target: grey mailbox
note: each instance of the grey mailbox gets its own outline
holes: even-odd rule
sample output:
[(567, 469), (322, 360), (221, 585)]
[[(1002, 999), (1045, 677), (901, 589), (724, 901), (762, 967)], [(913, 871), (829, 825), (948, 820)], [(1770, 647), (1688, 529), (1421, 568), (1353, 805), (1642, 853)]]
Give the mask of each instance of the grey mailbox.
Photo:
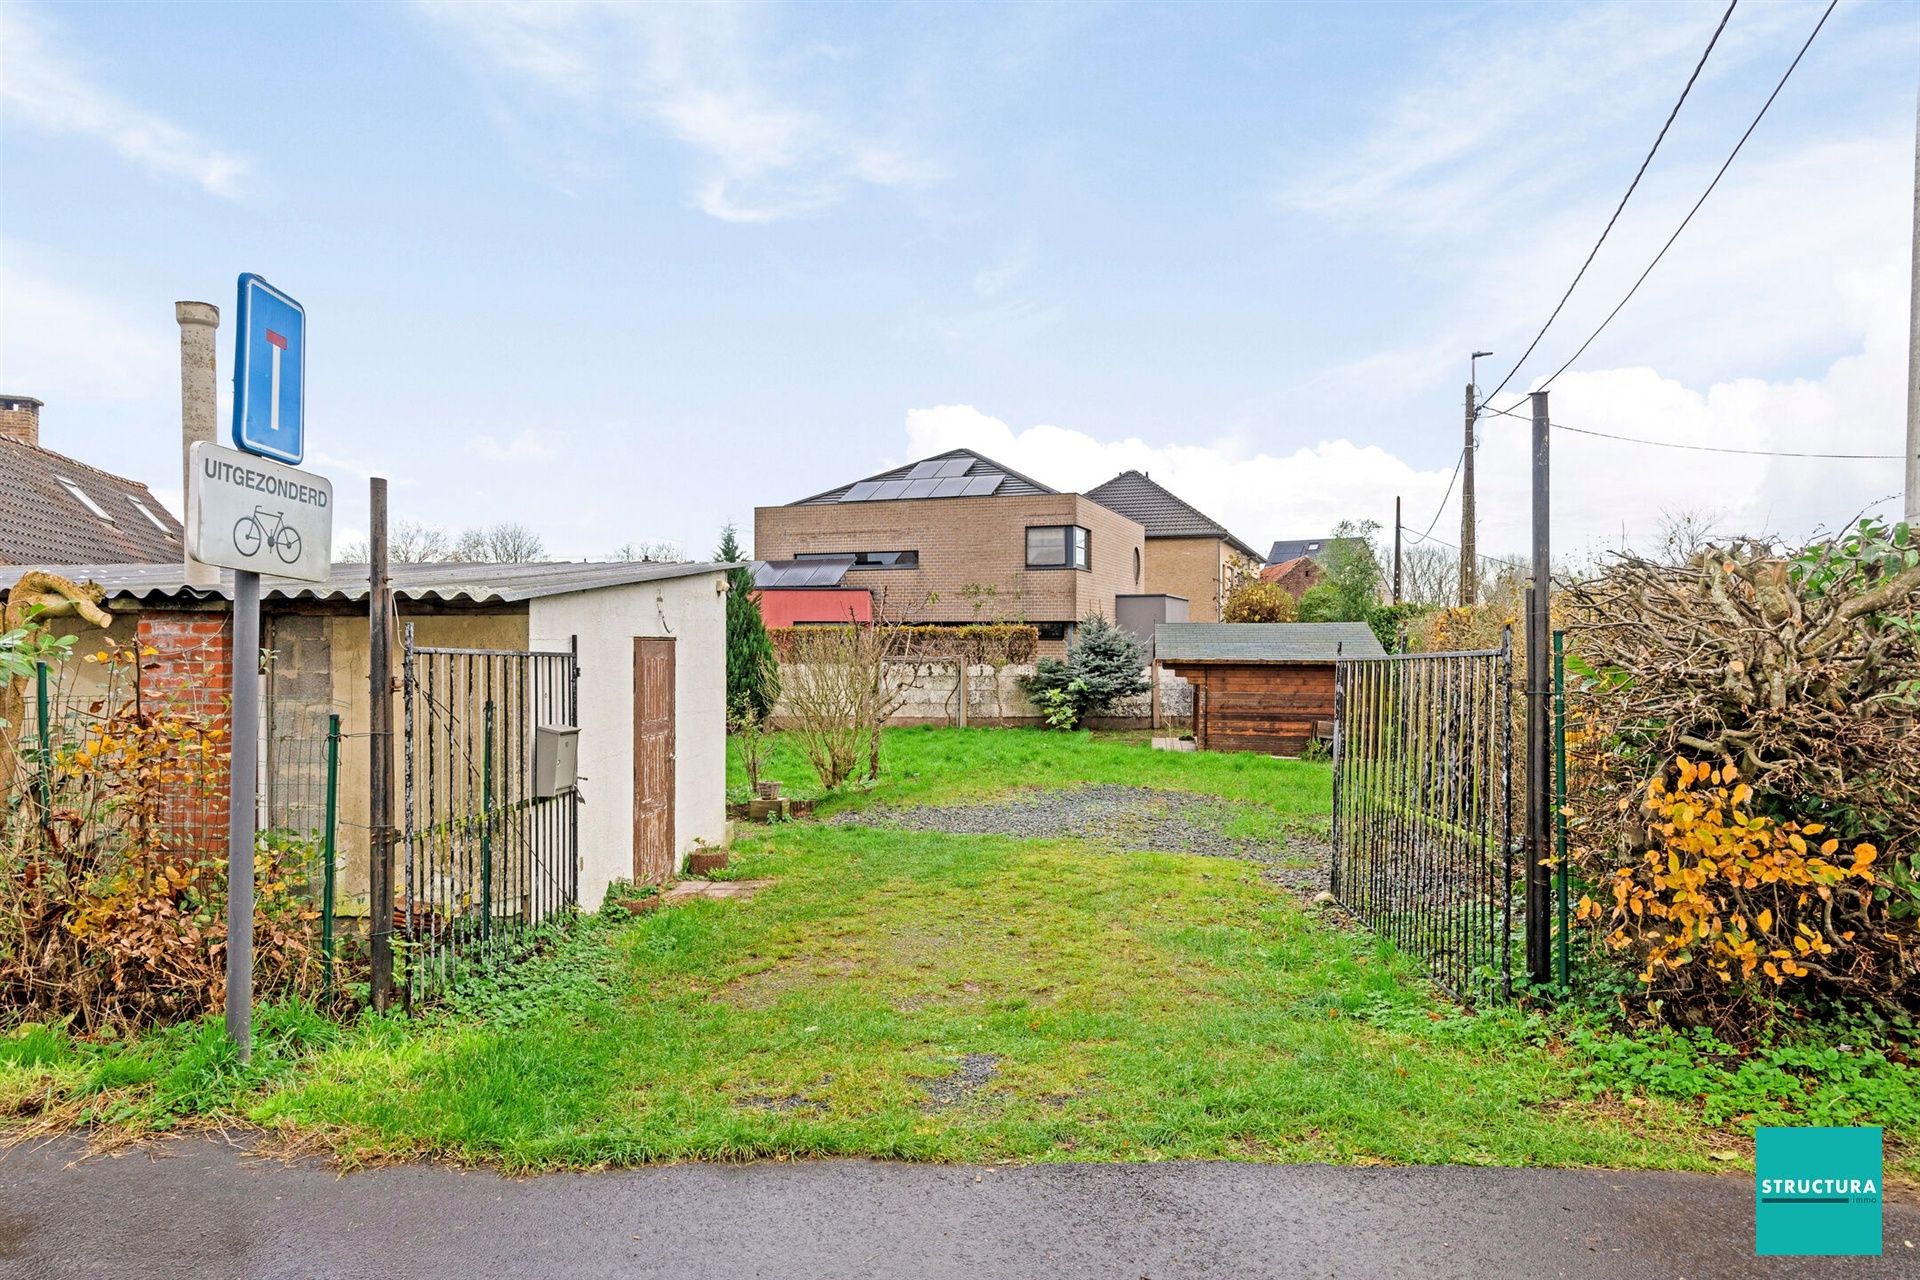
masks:
[(535, 729), (533, 760), (533, 791), (536, 798), (552, 798), (575, 790), (577, 781), (577, 762), (578, 730), (577, 726), (537, 725)]

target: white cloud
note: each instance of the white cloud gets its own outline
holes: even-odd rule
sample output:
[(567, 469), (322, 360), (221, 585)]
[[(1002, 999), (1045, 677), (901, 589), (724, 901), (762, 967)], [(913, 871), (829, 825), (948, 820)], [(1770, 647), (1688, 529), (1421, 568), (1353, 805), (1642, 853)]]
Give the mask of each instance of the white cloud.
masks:
[[(802, 102), (802, 91), (782, 86), (768, 60), (756, 56), (756, 33), (748, 28), (757, 11), (734, 5), (634, 5), (602, 2), (462, 4), (423, 0), (422, 11), (493, 67), (511, 74), (546, 99), (555, 100), (599, 122), (639, 120), (675, 139), (700, 156), (701, 170), (689, 198), (695, 208), (724, 221), (756, 224), (815, 213), (841, 202), (856, 187), (919, 188), (938, 180), (942, 171), (884, 133), (852, 127)], [(791, 67), (822, 61), (831, 75), (834, 58), (806, 57), (804, 52)]]
[(550, 433), (542, 433), (529, 429), (522, 431), (504, 444), (491, 434), (473, 437), (468, 443), (470, 451), (486, 461), (497, 463), (548, 462), (557, 456), (554, 439)]
[(56, 46), (50, 28), (22, 6), (0, 6), (0, 48), (5, 49), (6, 71), (0, 78), (0, 116), (10, 124), (50, 134), (79, 136), (103, 143), (123, 157), (158, 176), (191, 181), (212, 195), (232, 199), (244, 195), (253, 169), (250, 159), (211, 143), (170, 120), (128, 102), (101, 85)]
[[(1188, 444), (1102, 438), (1084, 430), (1048, 424), (1017, 429), (968, 404), (909, 410), (904, 424), (908, 458), (967, 446), (1054, 487), (1082, 492), (1125, 469), (1140, 469), (1262, 550), (1273, 539), (1324, 535), (1341, 519), (1372, 519), (1390, 532), (1395, 495), (1403, 498), (1405, 523), (1417, 533), (1441, 510), (1433, 535), (1454, 542), (1460, 533), (1458, 488), (1441, 504), (1454, 464), (1427, 470), (1384, 448), (1336, 436), (1286, 451), (1259, 448), (1243, 437)], [(1668, 515), (1711, 514), (1721, 532), (1800, 536), (1835, 527), (1901, 487), (1901, 462), (1751, 457), (1656, 448), (1558, 431), (1552, 433), (1552, 534), (1557, 555), (1585, 556), (1622, 545), (1649, 546)], [(1898, 305), (1877, 307), (1860, 350), (1834, 361), (1821, 378), (1774, 381), (1744, 377), (1695, 389), (1646, 367), (1566, 374), (1551, 390), (1553, 420), (1612, 434), (1726, 448), (1829, 453), (1899, 453), (1903, 439), (1905, 317)], [(1530, 475), (1529, 428), (1524, 420), (1492, 416), (1481, 423), (1477, 469), (1478, 543), (1486, 554), (1517, 556), (1529, 545)]]

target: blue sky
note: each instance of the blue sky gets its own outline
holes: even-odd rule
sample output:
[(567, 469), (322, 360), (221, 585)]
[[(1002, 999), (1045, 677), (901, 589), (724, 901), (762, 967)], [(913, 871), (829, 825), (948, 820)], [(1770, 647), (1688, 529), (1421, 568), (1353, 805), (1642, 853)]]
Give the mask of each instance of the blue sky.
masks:
[[(1490, 347), (1483, 385), (1504, 374), (1580, 264), (1717, 22), (1722, 4), (1145, 6), (75, 5), (0, 3), (0, 389), (44, 398), (47, 445), (178, 491), (175, 298), (231, 303), (236, 273), (255, 270), (304, 301), (311, 319), (309, 460), (340, 487), (342, 539), (363, 526), (366, 473), (391, 476), (397, 514), (443, 526), (516, 518), (571, 557), (662, 538), (705, 552), (722, 522), (937, 449), (968, 443), (1062, 488), (1088, 488), (1124, 466), (1142, 466), (1255, 542), (1322, 533), (1343, 515), (1389, 520), (1396, 492), (1424, 527), (1456, 464), (1467, 352)], [(1768, 448), (1899, 451), (1919, 9), (1845, 0), (1723, 184), (1644, 290), (1554, 392), (1556, 419), (1627, 434)], [(1562, 435), (1556, 537), (1568, 547), (1647, 535), (1668, 511), (1708, 511), (1730, 527), (1791, 533), (1842, 519), (1899, 488), (1899, 463), (1724, 462)], [(1710, 178), (1825, 6), (1746, 0), (1596, 266), (1511, 391), (1551, 372), (1611, 307)], [(1518, 549), (1526, 515), (1520, 424), (1494, 418), (1481, 448), (1483, 544)]]

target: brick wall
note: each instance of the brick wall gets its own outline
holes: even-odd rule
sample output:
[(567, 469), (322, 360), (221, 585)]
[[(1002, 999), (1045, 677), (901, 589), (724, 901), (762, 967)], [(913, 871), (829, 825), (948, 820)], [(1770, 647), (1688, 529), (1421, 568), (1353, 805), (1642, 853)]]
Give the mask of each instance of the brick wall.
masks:
[[(1113, 617), (1115, 594), (1142, 591), (1144, 534), (1136, 523), (1077, 494), (1045, 494), (766, 507), (756, 509), (754, 555), (774, 561), (812, 552), (917, 550), (919, 568), (850, 570), (844, 584), (873, 590), (876, 605), (898, 621), (963, 623), (977, 621), (1073, 622), (1095, 611)], [(1090, 530), (1091, 569), (1028, 569), (1025, 563), (1025, 531), (1029, 526), (1075, 524)]]
[[(140, 651), (140, 694), (143, 706), (153, 709), (164, 707), (181, 716), (193, 716), (205, 725), (230, 730), (229, 691), (232, 667), (231, 618), (228, 612), (149, 610), (139, 613), (136, 635)], [(225, 852), (228, 815), (227, 735), (222, 735), (210, 781), (178, 790), (161, 816), (170, 847), (212, 854)]]

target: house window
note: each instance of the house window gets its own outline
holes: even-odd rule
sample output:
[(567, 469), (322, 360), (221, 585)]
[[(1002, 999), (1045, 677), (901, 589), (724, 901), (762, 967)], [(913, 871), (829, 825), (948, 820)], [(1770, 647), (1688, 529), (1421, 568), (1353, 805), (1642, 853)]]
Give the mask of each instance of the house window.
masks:
[(85, 492), (73, 481), (63, 476), (56, 475), (56, 479), (68, 493), (94, 515), (110, 524), (117, 524), (104, 508)]
[(1026, 566), (1031, 568), (1065, 567), (1090, 569), (1090, 536), (1088, 530), (1079, 526), (1037, 526), (1026, 529)]
[(1063, 640), (1067, 638), (1068, 624), (1062, 620), (1058, 622), (1039, 622), (1031, 624), (1035, 627), (1038, 638), (1044, 640)]
[(850, 563), (855, 569), (913, 569), (919, 567), (919, 554), (917, 550), (899, 550), (895, 551), (823, 552), (796, 553), (793, 558), (800, 561), (837, 561)]

